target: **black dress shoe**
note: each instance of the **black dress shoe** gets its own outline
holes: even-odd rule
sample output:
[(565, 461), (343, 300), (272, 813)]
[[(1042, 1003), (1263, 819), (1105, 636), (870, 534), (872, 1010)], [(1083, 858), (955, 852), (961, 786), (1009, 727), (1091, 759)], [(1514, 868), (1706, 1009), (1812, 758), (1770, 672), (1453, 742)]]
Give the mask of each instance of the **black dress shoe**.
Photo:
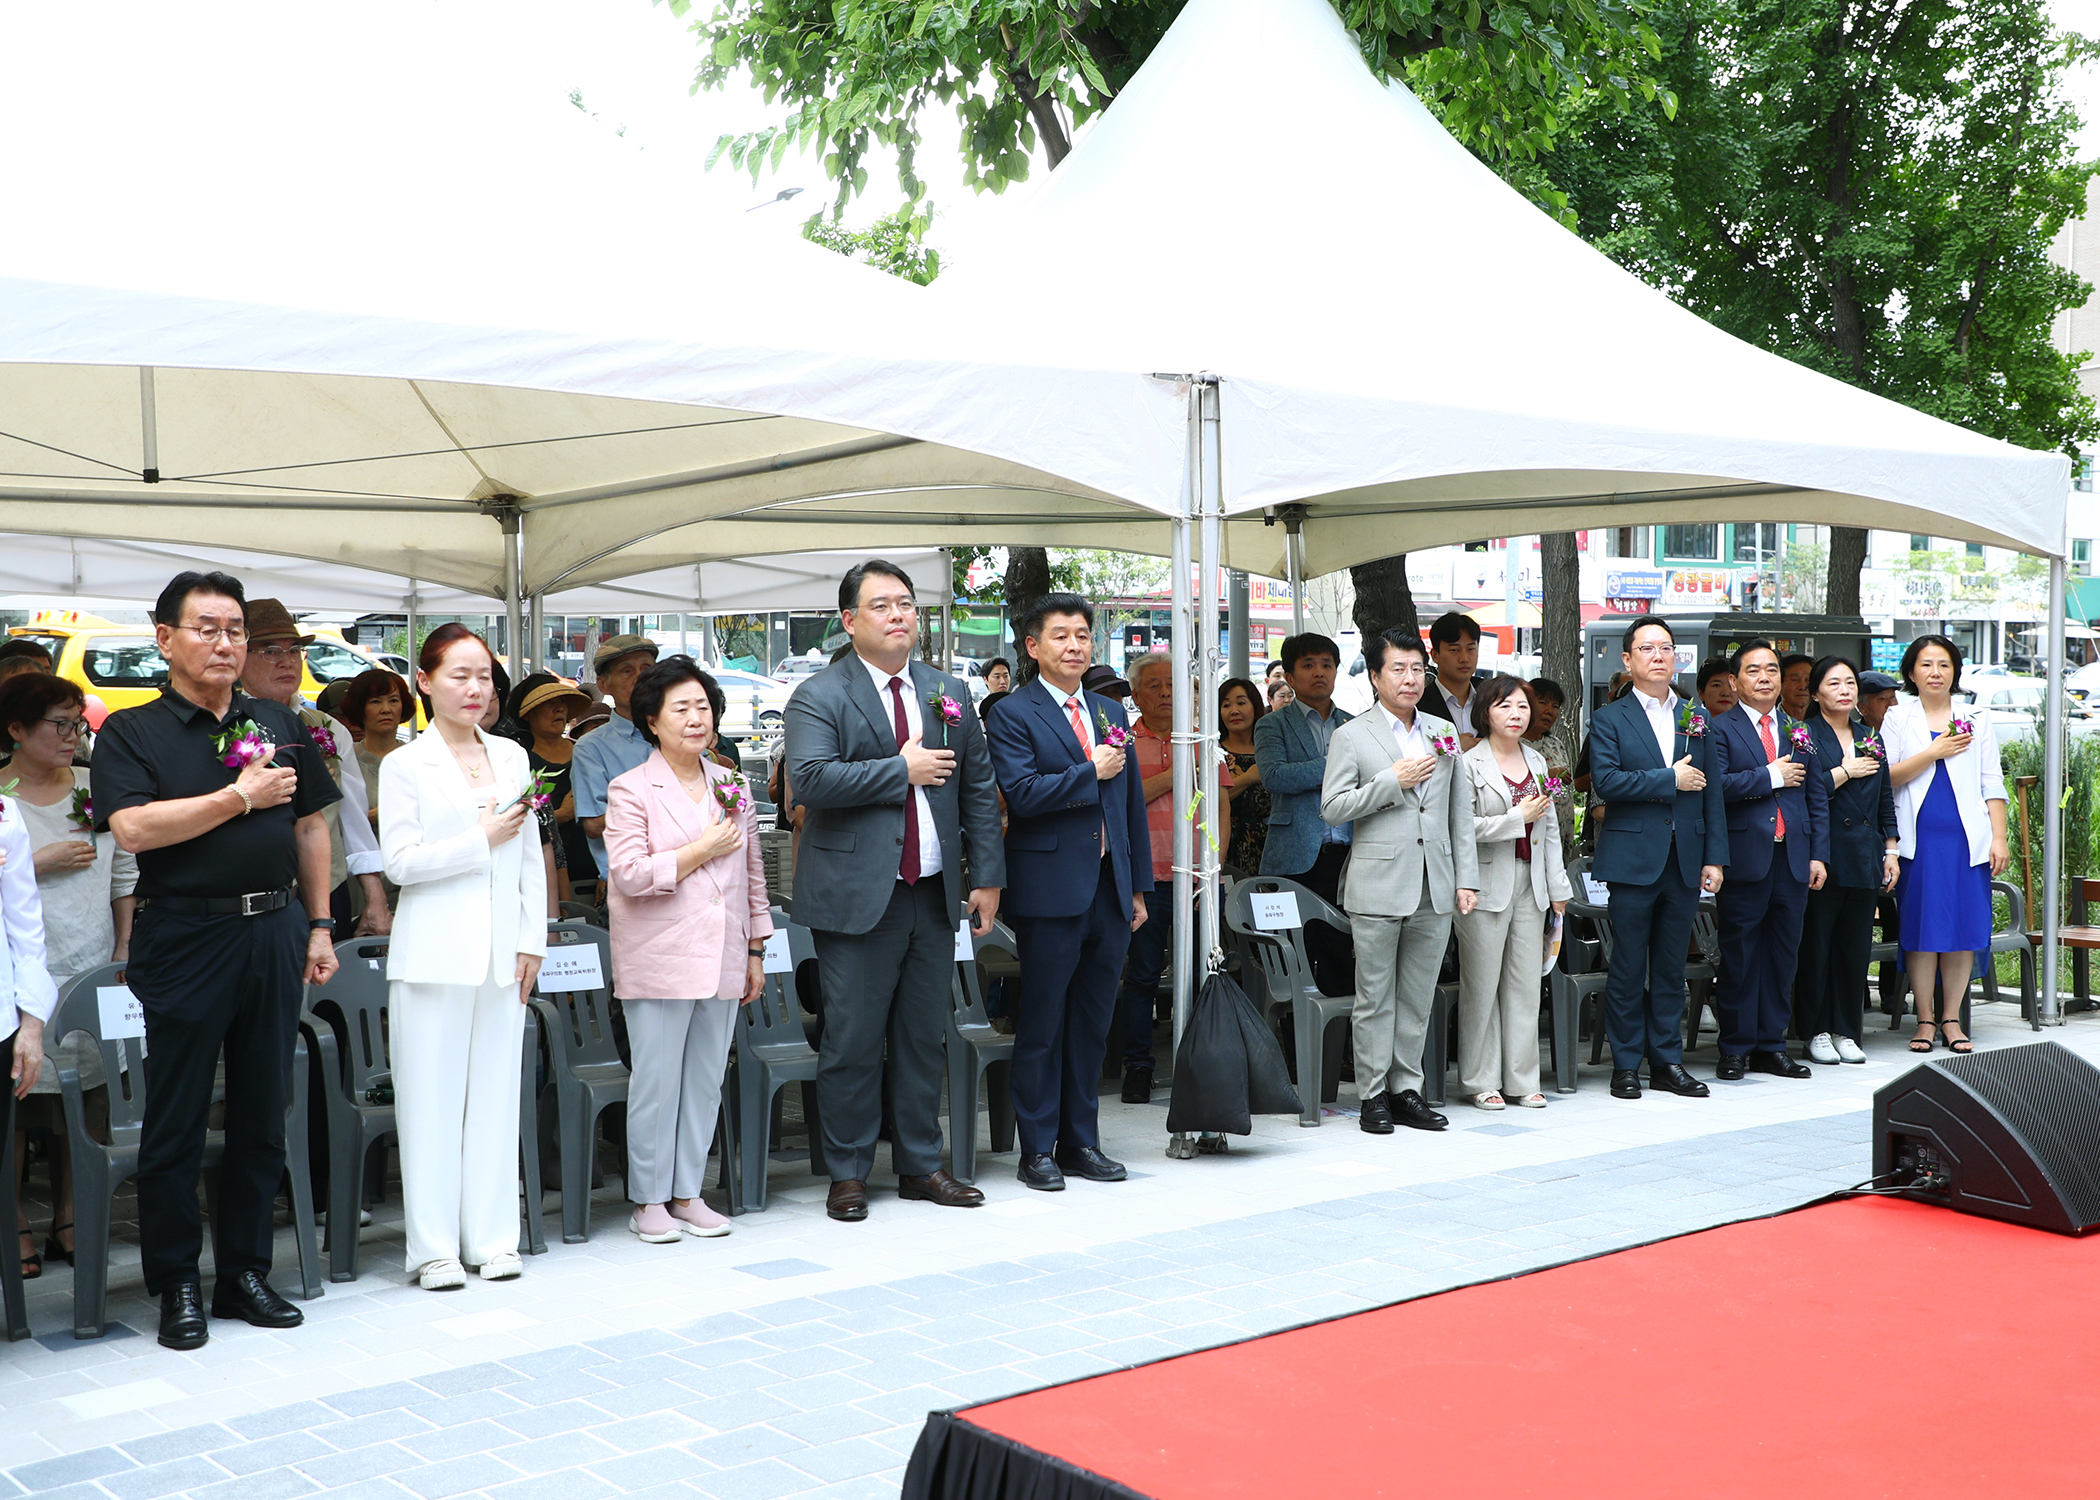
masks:
[(837, 1180), (832, 1183), (827, 1194), (826, 1211), (829, 1217), (842, 1222), (859, 1222), (869, 1217), (865, 1183), (859, 1180)]
[(1392, 1134), (1395, 1127), (1387, 1095), (1382, 1093), (1360, 1101), (1359, 1124), (1362, 1131), (1375, 1134)]
[(200, 1283), (186, 1280), (167, 1288), (162, 1294), (158, 1341), (164, 1347), (184, 1351), (200, 1348), (207, 1342), (209, 1336)]
[(1750, 1054), (1748, 1061), (1749, 1068), (1753, 1071), (1791, 1078), (1805, 1078), (1811, 1076), (1813, 1070), (1784, 1052), (1755, 1051)]
[(1150, 1104), (1153, 1084), (1153, 1069), (1131, 1067), (1124, 1069), (1121, 1096), (1122, 1102), (1140, 1104)]
[(1725, 1081), (1739, 1080), (1744, 1078), (1748, 1059), (1743, 1055), (1723, 1054), (1720, 1059), (1716, 1069), (1716, 1078)]
[(1067, 1175), (1098, 1182), (1116, 1182), (1126, 1180), (1127, 1171), (1124, 1165), (1107, 1157), (1096, 1148), (1084, 1147), (1074, 1150), (1061, 1150), (1056, 1153), (1055, 1164)]
[(231, 1281), (220, 1281), (215, 1287), (210, 1310), (213, 1318), (238, 1318), (258, 1327), (287, 1328), (299, 1326), (304, 1322), (304, 1314), (275, 1292), (261, 1272), (251, 1270), (241, 1273)]
[(1407, 1089), (1392, 1101), (1391, 1110), (1395, 1123), (1419, 1130), (1440, 1131), (1448, 1126), (1447, 1118), (1429, 1107), (1419, 1092)]
[(1022, 1156), (1017, 1173), (1018, 1179), (1024, 1186), (1041, 1191), (1062, 1191), (1065, 1187), (1065, 1179), (1054, 1158), (1046, 1153)]
[(1701, 1098), (1710, 1096), (1709, 1086), (1692, 1075), (1680, 1064), (1658, 1064), (1650, 1063), (1650, 1087), (1682, 1097)]
[(1642, 1089), (1638, 1069), (1618, 1069), (1614, 1068), (1609, 1091), (1613, 1098), (1636, 1100), (1642, 1097)]

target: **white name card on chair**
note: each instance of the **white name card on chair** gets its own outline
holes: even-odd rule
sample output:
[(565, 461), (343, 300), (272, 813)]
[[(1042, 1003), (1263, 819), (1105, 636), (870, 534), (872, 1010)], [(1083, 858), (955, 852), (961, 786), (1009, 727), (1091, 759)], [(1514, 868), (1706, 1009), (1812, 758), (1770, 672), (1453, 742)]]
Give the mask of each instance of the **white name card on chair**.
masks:
[(1587, 902), (1592, 905), (1605, 906), (1609, 904), (1609, 893), (1607, 884), (1598, 880), (1585, 873), (1583, 879)]
[(954, 959), (958, 962), (966, 962), (974, 960), (975, 952), (970, 920), (966, 918), (959, 922), (955, 944)]
[(764, 950), (762, 960), (762, 973), (791, 973), (793, 968), (788, 935), (784, 928), (777, 929), (764, 940)]
[(597, 943), (580, 942), (575, 944), (550, 946), (539, 975), (539, 989), (544, 993), (564, 993), (606, 988)]
[(144, 1038), (146, 1032), (142, 1005), (127, 985), (97, 987), (97, 995), (101, 1035), (105, 1041), (126, 1038)]
[(1275, 931), (1296, 929), (1303, 926), (1295, 892), (1283, 891), (1272, 893), (1252, 893), (1251, 906), (1255, 928), (1262, 931)]

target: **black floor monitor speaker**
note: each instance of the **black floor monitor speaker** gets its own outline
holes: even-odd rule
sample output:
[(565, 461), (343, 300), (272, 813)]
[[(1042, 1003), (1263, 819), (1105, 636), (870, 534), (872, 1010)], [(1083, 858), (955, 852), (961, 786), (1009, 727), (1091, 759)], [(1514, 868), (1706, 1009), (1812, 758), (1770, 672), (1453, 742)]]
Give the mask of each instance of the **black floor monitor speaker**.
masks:
[(2046, 1041), (1938, 1059), (1918, 1066), (1876, 1092), (1874, 1107), (1874, 1169), (1880, 1182), (1907, 1189), (1906, 1196), (1983, 1216), (2079, 1236), (2100, 1228), (2100, 1069), (2057, 1043)]

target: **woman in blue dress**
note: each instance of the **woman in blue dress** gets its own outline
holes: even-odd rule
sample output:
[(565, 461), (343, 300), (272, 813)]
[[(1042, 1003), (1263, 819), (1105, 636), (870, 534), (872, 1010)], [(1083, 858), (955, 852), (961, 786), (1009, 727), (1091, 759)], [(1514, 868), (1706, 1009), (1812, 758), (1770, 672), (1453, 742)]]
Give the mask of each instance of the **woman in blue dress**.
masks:
[[(1901, 660), (1900, 675), (1910, 697), (1889, 710), (1883, 724), (1900, 837), (1899, 934), (1920, 1023), (1910, 1050), (1930, 1052), (1936, 1030), (1953, 1052), (1974, 1050), (1959, 1021), (1975, 951), (1988, 946), (1993, 923), (1990, 881), (2009, 864), (2006, 796), (1997, 744), (1987, 713), (1952, 702), (1963, 662), (1959, 648), (1945, 636), (1929, 635), (1913, 640)], [(1945, 1013), (1934, 1020), (1936, 979)]]

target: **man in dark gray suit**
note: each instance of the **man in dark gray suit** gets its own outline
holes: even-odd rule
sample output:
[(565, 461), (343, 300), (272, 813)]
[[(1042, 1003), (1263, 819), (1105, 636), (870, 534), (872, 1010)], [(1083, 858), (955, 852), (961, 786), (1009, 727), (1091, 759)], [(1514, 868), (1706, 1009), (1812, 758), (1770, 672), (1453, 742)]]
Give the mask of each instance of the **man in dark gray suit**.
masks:
[[(992, 928), (1005, 879), (1000, 813), (984, 733), (961, 681), (911, 657), (919, 630), (911, 579), (896, 565), (873, 558), (846, 572), (840, 587), (841, 622), (853, 649), (797, 688), (785, 711), (786, 766), (792, 797), (805, 810), (794, 881), (793, 918), (813, 934), (819, 966), (824, 1022), (817, 1082), (820, 1168), (832, 1179), (826, 1210), (834, 1220), (866, 1219), (866, 1185), (882, 1120), (882, 1065), (888, 1043), (893, 1157), (901, 1196), (952, 1206), (979, 1206), (984, 1196), (942, 1170), (938, 1112), (950, 1015), (957, 923), (966, 909), (979, 935)], [(964, 893), (964, 862), (974, 885)]]

